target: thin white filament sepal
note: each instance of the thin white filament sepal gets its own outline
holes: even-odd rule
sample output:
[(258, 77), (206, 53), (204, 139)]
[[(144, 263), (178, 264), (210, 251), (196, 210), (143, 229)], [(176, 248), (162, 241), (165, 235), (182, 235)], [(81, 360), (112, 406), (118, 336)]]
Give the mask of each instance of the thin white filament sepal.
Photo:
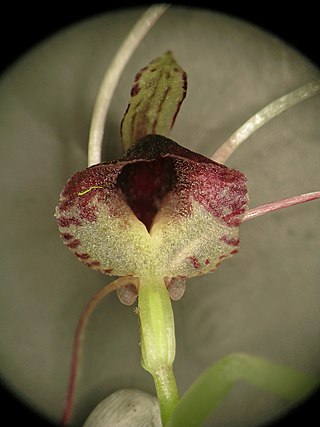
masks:
[(234, 151), (257, 130), (269, 121), (295, 105), (313, 96), (320, 93), (320, 80), (319, 78), (306, 84), (283, 96), (272, 102), (262, 109), (249, 119), (235, 132), (218, 148), (211, 158), (214, 161), (224, 164)]
[(166, 4), (159, 4), (150, 6), (136, 23), (120, 47), (118, 51), (106, 73), (99, 89), (94, 108), (89, 135), (88, 152), (88, 167), (101, 162), (102, 146), (106, 119), (108, 111), (114, 92), (123, 70), (134, 52), (145, 36), (167, 9), (170, 6)]
[(316, 191), (318, 192), (313, 192), (300, 195), (265, 204), (248, 210), (245, 214), (241, 222), (247, 221), (270, 212), (271, 212), (288, 207), (318, 199), (320, 198), (320, 191)]

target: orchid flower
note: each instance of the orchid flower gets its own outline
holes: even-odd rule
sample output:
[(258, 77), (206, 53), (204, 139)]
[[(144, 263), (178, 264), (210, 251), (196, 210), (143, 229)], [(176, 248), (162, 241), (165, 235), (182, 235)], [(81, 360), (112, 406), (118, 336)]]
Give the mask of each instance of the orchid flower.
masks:
[(162, 56), (154, 60), (137, 74), (131, 92), (131, 99), (121, 124), (121, 135), (124, 153), (120, 159), (109, 162), (101, 162), (99, 150), (89, 150), (89, 167), (74, 174), (68, 181), (62, 191), (56, 213), (56, 217), (63, 242), (85, 265), (104, 274), (121, 277), (97, 294), (84, 310), (76, 335), (67, 402), (62, 423), (67, 423), (71, 415), (77, 371), (80, 340), (89, 315), (99, 301), (115, 289), (121, 302), (130, 306), (138, 298), (137, 312), (140, 326), (142, 365), (153, 377), (160, 405), (163, 425), (167, 424), (179, 400), (177, 388), (172, 368), (175, 356), (175, 342), (174, 321), (170, 299), (179, 300), (184, 293), (186, 279), (212, 272), (224, 261), (239, 252), (239, 230), (241, 223), (274, 210), (320, 198), (319, 191), (248, 209), (247, 179), (244, 174), (223, 164), (237, 147), (260, 126), (296, 103), (320, 92), (319, 80), (306, 85), (272, 103), (243, 125), (210, 159), (187, 149), (188, 141), (179, 144), (168, 137), (187, 92), (187, 75), (175, 60), (171, 52), (167, 52)]

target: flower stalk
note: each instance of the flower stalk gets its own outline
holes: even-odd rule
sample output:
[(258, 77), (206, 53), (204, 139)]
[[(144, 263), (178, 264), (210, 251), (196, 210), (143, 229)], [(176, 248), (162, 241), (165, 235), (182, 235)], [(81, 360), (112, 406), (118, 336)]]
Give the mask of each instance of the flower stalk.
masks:
[(173, 363), (175, 356), (175, 342), (174, 319), (170, 298), (163, 279), (157, 277), (151, 276), (140, 278), (138, 302), (138, 311), (140, 326), (142, 365), (153, 377), (160, 406), (161, 414), (163, 425), (166, 425), (167, 421), (170, 417), (178, 401), (178, 393), (175, 379), (172, 368)]

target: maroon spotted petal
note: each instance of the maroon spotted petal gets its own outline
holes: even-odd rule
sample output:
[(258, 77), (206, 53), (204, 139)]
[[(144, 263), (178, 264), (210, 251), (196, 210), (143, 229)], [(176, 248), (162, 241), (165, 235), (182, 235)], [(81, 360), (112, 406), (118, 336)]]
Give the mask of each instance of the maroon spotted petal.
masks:
[(67, 183), (61, 195), (56, 215), (63, 240), (82, 262), (105, 273), (123, 276), (131, 274), (137, 276), (159, 274), (163, 277), (188, 277), (212, 271), (222, 260), (237, 252), (239, 244), (239, 226), (247, 207), (247, 189), (245, 176), (240, 172), (214, 162), (207, 158), (180, 146), (170, 139), (157, 135), (148, 135), (137, 142), (122, 159), (109, 163), (98, 164), (75, 174)]

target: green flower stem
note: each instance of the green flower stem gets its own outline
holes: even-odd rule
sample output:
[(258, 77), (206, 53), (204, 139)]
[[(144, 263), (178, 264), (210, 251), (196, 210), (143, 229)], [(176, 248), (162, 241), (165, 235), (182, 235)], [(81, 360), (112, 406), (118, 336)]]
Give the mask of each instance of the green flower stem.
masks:
[(175, 378), (173, 372), (172, 367), (168, 367), (163, 369), (157, 373), (153, 375), (154, 382), (160, 407), (162, 421), (164, 426), (168, 423), (167, 422), (175, 408), (177, 404), (179, 399), (178, 394)]
[(160, 406), (161, 414), (163, 425), (165, 425), (175, 407), (178, 402), (178, 393), (176, 383), (172, 369), (173, 362), (175, 357), (175, 341), (174, 320), (171, 303), (167, 289), (162, 278), (151, 276), (139, 278), (138, 308), (140, 325), (142, 363), (143, 368), (149, 372), (153, 377)]

